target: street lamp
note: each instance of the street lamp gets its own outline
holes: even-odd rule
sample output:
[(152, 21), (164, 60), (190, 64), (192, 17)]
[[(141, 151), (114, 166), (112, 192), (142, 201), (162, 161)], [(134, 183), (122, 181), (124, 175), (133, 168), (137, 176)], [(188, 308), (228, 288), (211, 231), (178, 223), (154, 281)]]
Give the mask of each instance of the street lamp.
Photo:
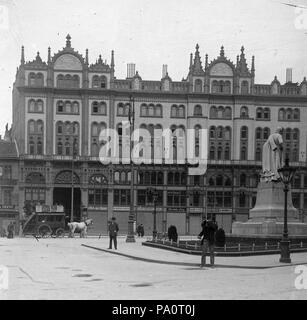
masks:
[(74, 218), (74, 162), (77, 155), (77, 140), (75, 137), (73, 144), (73, 150), (72, 165), (72, 169), (71, 186), (72, 184), (71, 191), (71, 209), (70, 222), (73, 222)]
[(134, 99), (131, 95), (130, 97), (129, 112), (128, 117), (129, 115), (130, 131), (130, 154), (131, 176), (131, 188), (130, 193), (131, 191), (130, 200), (130, 211), (128, 219), (128, 232), (126, 240), (126, 242), (135, 242), (134, 229), (134, 166), (132, 158), (133, 144), (131, 140), (132, 135), (134, 130), (135, 114), (135, 110)]
[(280, 174), (281, 179), (284, 184), (284, 191), (285, 195), (284, 206), (284, 227), (282, 241), (281, 239), (280, 245), (281, 253), (280, 262), (289, 263), (291, 263), (290, 252), (290, 242), (288, 238), (287, 214), (287, 198), (289, 189), (289, 185), (291, 182), (294, 176), (296, 169), (292, 167), (289, 166), (289, 158), (285, 159), (285, 164), (282, 168), (278, 169), (278, 173)]
[(158, 198), (158, 192), (156, 189), (152, 188), (147, 188), (147, 192), (146, 190), (148, 202), (154, 203), (153, 221), (153, 239), (156, 239), (157, 237), (157, 233), (156, 216), (156, 206)]

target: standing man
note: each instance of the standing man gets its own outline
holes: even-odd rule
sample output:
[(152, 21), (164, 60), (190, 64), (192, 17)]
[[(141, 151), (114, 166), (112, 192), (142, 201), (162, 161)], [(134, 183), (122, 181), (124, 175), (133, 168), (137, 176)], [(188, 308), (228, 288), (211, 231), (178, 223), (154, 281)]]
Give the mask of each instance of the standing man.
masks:
[(204, 220), (202, 224), (202, 230), (198, 237), (201, 241), (202, 251), (201, 263), (201, 267), (204, 267), (206, 264), (206, 255), (209, 248), (210, 256), (210, 262), (211, 266), (214, 266), (214, 254), (215, 236), (215, 232), (216, 232), (218, 228), (217, 223), (213, 220)]
[(112, 249), (112, 240), (114, 243), (114, 247), (117, 251), (117, 234), (119, 230), (118, 224), (117, 224), (115, 216), (114, 218), (113, 216), (109, 225), (109, 239), (110, 237), (109, 248), (107, 249)]
[(13, 239), (14, 237), (14, 231), (15, 227), (13, 223), (14, 222), (10, 222), (10, 223), (7, 228), (8, 233), (8, 237), (9, 239)]

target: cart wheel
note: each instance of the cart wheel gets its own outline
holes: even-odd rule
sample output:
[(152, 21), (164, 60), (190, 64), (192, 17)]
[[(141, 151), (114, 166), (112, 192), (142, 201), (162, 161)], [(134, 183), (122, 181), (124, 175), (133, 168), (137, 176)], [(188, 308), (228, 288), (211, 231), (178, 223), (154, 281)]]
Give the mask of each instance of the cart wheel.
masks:
[(65, 230), (62, 228), (58, 228), (55, 233), (56, 237), (59, 238), (63, 238), (65, 235)]
[(41, 225), (38, 229), (38, 231), (39, 235), (43, 238), (47, 238), (51, 236), (52, 232), (51, 228), (47, 225)]

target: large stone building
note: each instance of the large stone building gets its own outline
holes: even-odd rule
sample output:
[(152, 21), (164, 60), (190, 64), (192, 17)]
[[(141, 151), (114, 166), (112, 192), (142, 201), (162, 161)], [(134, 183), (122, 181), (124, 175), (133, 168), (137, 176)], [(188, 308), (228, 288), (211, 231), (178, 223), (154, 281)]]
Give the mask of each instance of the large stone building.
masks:
[[(48, 62), (43, 62), (38, 52), (34, 61), (26, 62), (23, 47), (13, 91), (13, 116), (12, 135), (18, 145), (19, 159), (19, 208), (23, 207), (25, 202), (52, 204), (63, 204), (67, 213), (71, 210), (72, 184), (74, 188), (74, 212), (76, 219), (80, 218), (80, 207), (88, 207), (88, 216), (94, 219), (94, 232), (106, 232), (107, 221), (111, 216), (116, 215), (122, 233), (127, 232), (131, 197), (131, 164), (116, 164), (102, 165), (99, 161), (99, 133), (102, 128), (116, 128), (121, 138), (122, 132), (121, 122), (128, 119), (133, 103), (135, 114), (135, 128), (147, 128), (150, 132), (158, 128), (208, 129), (208, 170), (205, 176), (188, 176), (188, 165), (176, 164), (146, 164), (134, 166), (134, 210), (137, 223), (144, 223), (146, 234), (151, 233), (153, 226), (153, 205), (146, 191), (149, 186), (157, 189), (157, 222), (158, 232), (165, 232), (170, 224), (175, 224), (180, 234), (198, 234), (201, 220), (204, 215), (214, 215), (228, 233), (234, 220), (244, 221), (248, 219), (249, 209), (254, 206), (262, 153), (262, 146), (269, 135), (278, 126), (284, 127), (285, 150), (293, 165), (299, 169), (293, 184), (293, 200), (301, 215), (307, 208), (307, 184), (306, 161), (307, 135), (307, 82), (305, 78), (301, 83), (293, 83), (291, 77), (285, 84), (281, 84), (276, 76), (270, 84), (255, 84), (255, 62), (253, 56), (249, 69), (243, 48), (235, 63), (226, 58), (223, 46), (218, 57), (210, 62), (207, 54), (203, 65), (197, 44), (195, 54), (191, 54), (188, 76), (180, 81), (172, 81), (164, 65), (162, 79), (158, 81), (143, 80), (133, 65), (129, 65), (127, 79), (116, 79), (115, 74), (115, 63), (113, 50), (110, 64), (100, 56), (94, 64), (90, 64), (88, 50), (84, 57), (71, 47), (71, 39), (68, 34), (65, 48), (53, 55), (48, 48)], [(195, 135), (195, 155), (199, 153), (199, 137)]]
[(18, 176), (19, 172), (18, 165), (18, 157), (17, 148), (15, 142), (11, 140), (10, 135), (10, 131), (6, 127), (6, 133), (3, 140), (0, 135), (0, 235), (3, 234), (3, 228), (6, 232), (8, 226), (11, 221), (15, 223), (17, 233), (19, 230), (19, 200), (18, 193), (19, 195)]

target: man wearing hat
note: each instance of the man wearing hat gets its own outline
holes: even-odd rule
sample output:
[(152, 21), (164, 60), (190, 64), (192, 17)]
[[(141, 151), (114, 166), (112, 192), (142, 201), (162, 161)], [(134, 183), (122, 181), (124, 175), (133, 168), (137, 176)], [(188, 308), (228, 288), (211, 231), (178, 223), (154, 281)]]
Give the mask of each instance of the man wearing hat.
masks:
[(112, 249), (112, 240), (114, 243), (114, 248), (117, 249), (117, 234), (119, 230), (118, 223), (117, 225), (116, 218), (114, 217), (112, 217), (111, 222), (110, 222), (108, 230), (109, 230), (109, 239), (110, 237), (109, 248), (107, 249)]

